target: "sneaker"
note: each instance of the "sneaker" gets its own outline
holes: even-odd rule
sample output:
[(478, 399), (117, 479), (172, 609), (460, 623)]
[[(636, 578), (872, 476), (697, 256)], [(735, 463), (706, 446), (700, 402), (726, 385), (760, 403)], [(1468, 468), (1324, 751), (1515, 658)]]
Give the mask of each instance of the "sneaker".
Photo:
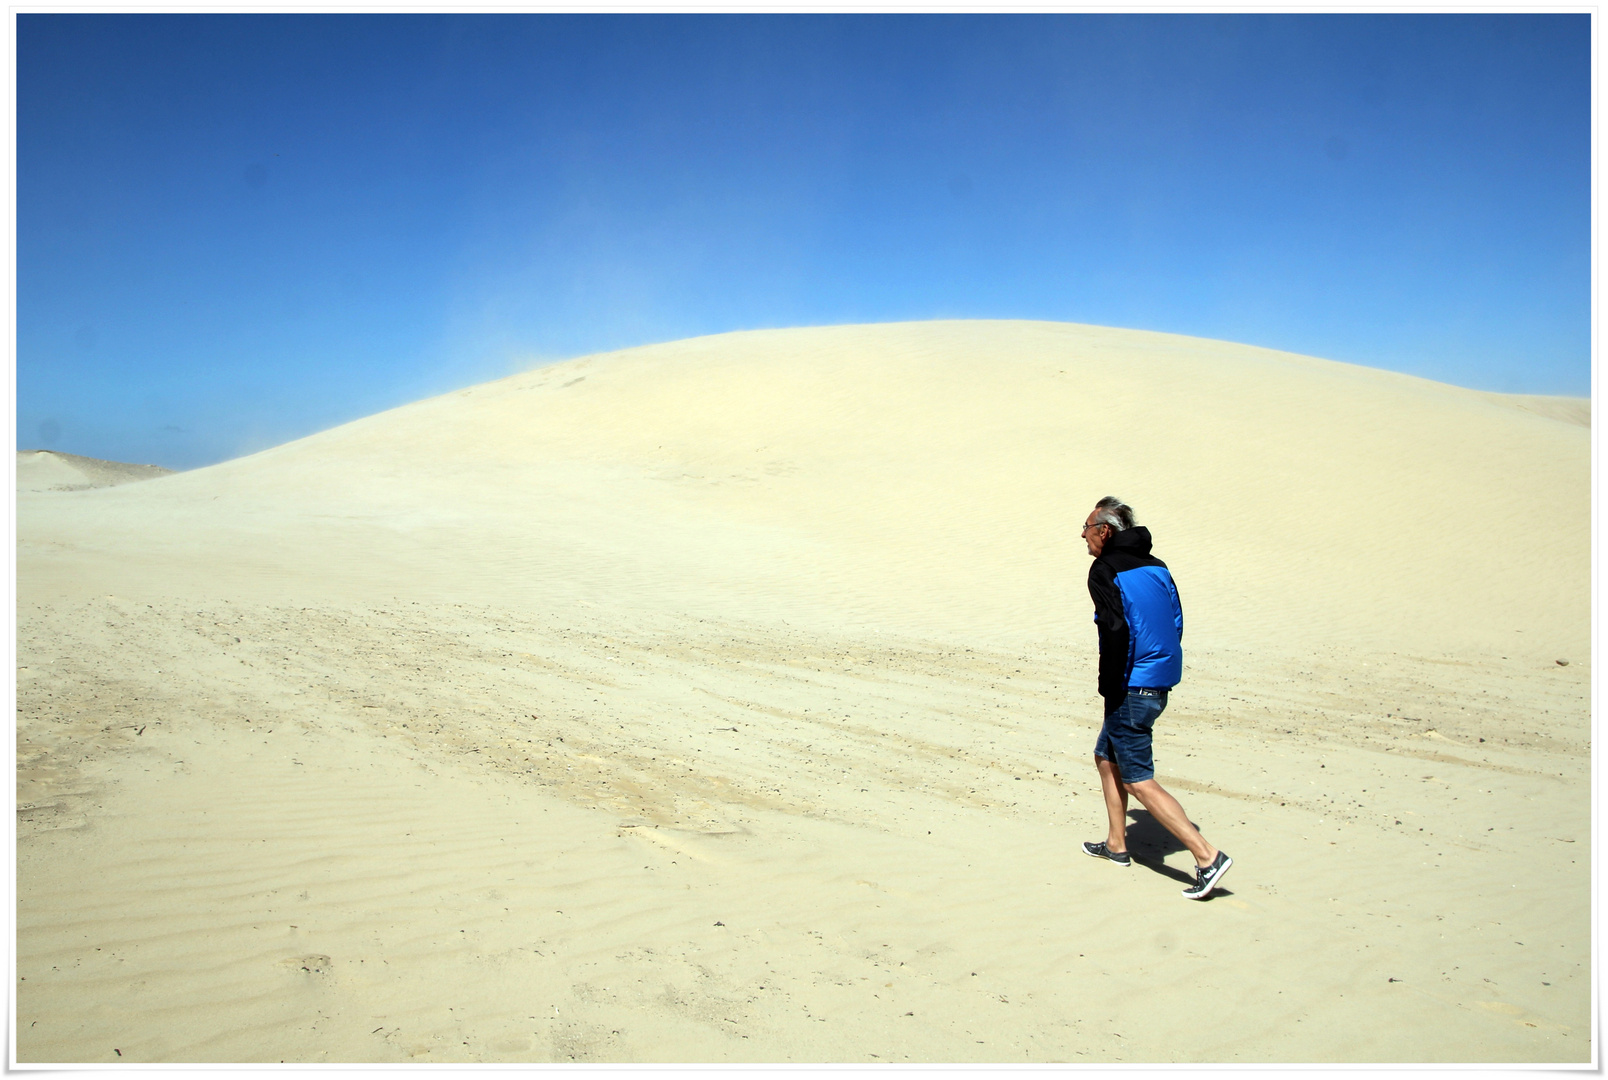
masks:
[(1183, 897), (1197, 900), (1204, 899), (1216, 888), (1222, 877), (1232, 865), (1232, 859), (1220, 850), (1213, 862), (1208, 867), (1197, 867), (1197, 877), (1196, 884), (1190, 888), (1182, 891)]
[(1084, 842), (1082, 846), (1085, 853), (1094, 857), (1107, 859), (1121, 866), (1127, 867), (1131, 865), (1130, 855), (1126, 852), (1114, 852), (1109, 849), (1106, 842)]

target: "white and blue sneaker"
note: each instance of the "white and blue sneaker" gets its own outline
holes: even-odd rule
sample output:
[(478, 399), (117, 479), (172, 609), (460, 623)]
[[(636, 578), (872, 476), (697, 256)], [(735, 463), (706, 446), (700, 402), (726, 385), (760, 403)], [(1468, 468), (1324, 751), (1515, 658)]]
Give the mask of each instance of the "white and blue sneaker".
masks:
[(1205, 867), (1197, 867), (1197, 879), (1195, 885), (1182, 891), (1182, 895), (1186, 898), (1197, 900), (1205, 899), (1217, 886), (1223, 876), (1232, 865), (1232, 859), (1220, 850), (1212, 863)]

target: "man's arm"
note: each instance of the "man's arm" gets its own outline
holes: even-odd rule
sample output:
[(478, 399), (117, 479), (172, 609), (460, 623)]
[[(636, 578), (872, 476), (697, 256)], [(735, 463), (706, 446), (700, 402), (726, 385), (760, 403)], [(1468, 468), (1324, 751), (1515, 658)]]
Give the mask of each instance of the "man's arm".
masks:
[(1091, 567), (1087, 586), (1094, 604), (1100, 651), (1098, 686), (1100, 695), (1105, 699), (1107, 713), (1114, 711), (1126, 697), (1129, 644), (1129, 629), (1124, 615), (1121, 594), (1115, 580), (1114, 572), (1104, 563), (1097, 560)]
[(1175, 581), (1169, 570), (1168, 583), (1171, 594), (1174, 610), (1174, 616), (1175, 626), (1181, 642), (1183, 627), (1183, 619), (1180, 601)]

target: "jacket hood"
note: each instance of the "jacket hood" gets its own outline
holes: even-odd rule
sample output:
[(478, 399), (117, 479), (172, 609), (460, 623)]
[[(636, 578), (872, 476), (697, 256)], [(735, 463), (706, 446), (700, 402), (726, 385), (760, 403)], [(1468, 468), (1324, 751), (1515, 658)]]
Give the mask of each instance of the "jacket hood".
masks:
[(1128, 552), (1135, 555), (1144, 556), (1150, 553), (1152, 545), (1151, 535), (1145, 526), (1136, 526), (1129, 529), (1117, 532), (1110, 537), (1102, 551), (1102, 555), (1118, 551)]

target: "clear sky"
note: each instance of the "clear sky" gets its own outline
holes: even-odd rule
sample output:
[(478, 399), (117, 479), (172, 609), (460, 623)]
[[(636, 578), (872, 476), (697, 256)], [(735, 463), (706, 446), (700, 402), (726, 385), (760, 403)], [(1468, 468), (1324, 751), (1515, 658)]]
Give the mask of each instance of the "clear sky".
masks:
[(1590, 22), (1582, 15), (1090, 16), (112, 16), (23, 14), (17, 17), (17, 443), (181, 468), (210, 463), (541, 361), (734, 329), (939, 318), (1033, 318), (1159, 330), (1251, 343), (1500, 391), (1586, 395), (1590, 386)]

